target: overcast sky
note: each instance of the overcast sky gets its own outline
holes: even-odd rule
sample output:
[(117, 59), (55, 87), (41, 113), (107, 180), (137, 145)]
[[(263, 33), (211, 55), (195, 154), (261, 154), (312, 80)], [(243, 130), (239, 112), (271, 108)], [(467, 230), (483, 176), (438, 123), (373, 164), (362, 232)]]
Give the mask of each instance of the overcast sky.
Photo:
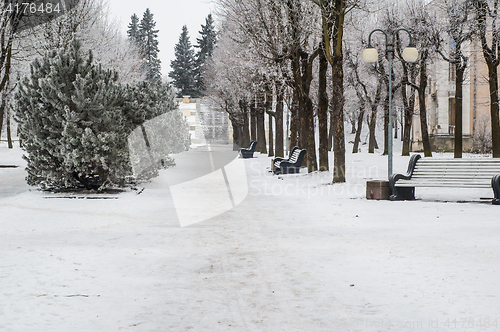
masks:
[(174, 59), (174, 49), (175, 45), (178, 41), (183, 25), (187, 25), (190, 36), (191, 44), (196, 44), (196, 40), (199, 36), (198, 31), (202, 30), (200, 25), (205, 24), (205, 19), (212, 10), (213, 6), (209, 0), (108, 0), (111, 14), (121, 21), (120, 25), (124, 34), (126, 34), (127, 27), (130, 22), (130, 18), (135, 12), (140, 20), (148, 7), (154, 15), (157, 30), (159, 30), (159, 37), (160, 59), (162, 62), (162, 73), (165, 77), (170, 71), (170, 61)]

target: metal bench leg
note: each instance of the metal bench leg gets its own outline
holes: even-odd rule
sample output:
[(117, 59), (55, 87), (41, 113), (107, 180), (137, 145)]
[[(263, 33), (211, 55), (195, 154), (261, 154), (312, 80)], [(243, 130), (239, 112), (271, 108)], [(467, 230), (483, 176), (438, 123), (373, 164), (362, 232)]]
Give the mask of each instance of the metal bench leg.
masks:
[(393, 201), (411, 200), (415, 200), (415, 187), (394, 187), (394, 189), (390, 188), (392, 189), (392, 195), (390, 196), (390, 200)]
[(496, 174), (492, 179), (492, 186), (494, 193), (494, 197), (496, 197), (492, 200), (492, 204), (496, 205), (500, 205), (500, 174)]

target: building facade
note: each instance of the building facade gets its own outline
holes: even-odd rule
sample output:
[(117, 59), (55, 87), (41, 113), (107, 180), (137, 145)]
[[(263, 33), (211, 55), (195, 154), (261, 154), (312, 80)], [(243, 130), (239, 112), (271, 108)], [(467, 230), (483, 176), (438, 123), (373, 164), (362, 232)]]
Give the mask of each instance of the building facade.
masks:
[(226, 113), (216, 111), (204, 104), (200, 98), (190, 98), (190, 96), (183, 96), (183, 98), (176, 98), (175, 100), (178, 104), (180, 109), (189, 125), (189, 130), (191, 137), (191, 143), (197, 145), (203, 145), (209, 143), (213, 143), (228, 144), (229, 138), (228, 118)]
[[(428, 82), (426, 94), (426, 103), (428, 130), (433, 151), (454, 151), (456, 97), (455, 96), (455, 66), (436, 55), (428, 69)], [(463, 119), (462, 123), (463, 133), (463, 152), (474, 150), (474, 137), (479, 133), (483, 133), (490, 130), (490, 104), (488, 79), (488, 71), (479, 41), (476, 40), (462, 45), (462, 51), (468, 59), (467, 68), (465, 72), (463, 86)], [(411, 147), (412, 151), (422, 151), (423, 147), (418, 106), (416, 104), (412, 127), (412, 142)], [(437, 0), (428, 4), (437, 15), (445, 15), (439, 5), (441, 1)], [(452, 53), (454, 48), (453, 43), (448, 42), (446, 53)]]

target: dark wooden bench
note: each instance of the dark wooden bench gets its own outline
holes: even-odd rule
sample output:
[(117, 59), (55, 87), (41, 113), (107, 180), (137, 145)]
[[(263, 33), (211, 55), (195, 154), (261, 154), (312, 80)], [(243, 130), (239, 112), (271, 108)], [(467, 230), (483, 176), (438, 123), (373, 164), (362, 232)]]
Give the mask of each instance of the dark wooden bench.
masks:
[(274, 168), (273, 170), (274, 174), (292, 174), (299, 173), (302, 162), (306, 153), (306, 149), (301, 149), (298, 147), (294, 147), (290, 153), (290, 155), (288, 159), (278, 157), (273, 160), (273, 164)]
[(444, 159), (434, 158), (421, 158), (420, 155), (416, 154), (411, 157), (409, 164), (407, 174), (392, 174), (389, 179), (389, 184), (392, 191), (391, 200), (410, 200), (415, 199), (414, 192), (416, 187), (440, 187), (463, 188), (492, 188), (494, 192), (493, 204), (500, 205), (500, 159), (494, 158)]
[(256, 141), (251, 141), (251, 142), (248, 149), (243, 148), (239, 149), (239, 153), (242, 158), (253, 158), (253, 154), (255, 150), (257, 143)]

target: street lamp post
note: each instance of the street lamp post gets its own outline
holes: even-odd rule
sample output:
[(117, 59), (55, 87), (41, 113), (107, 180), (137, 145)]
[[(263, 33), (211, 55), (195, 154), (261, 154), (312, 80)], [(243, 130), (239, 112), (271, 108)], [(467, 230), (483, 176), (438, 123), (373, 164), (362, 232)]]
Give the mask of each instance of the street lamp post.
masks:
[(388, 59), (389, 67), (389, 106), (388, 141), (388, 177), (391, 176), (393, 169), (393, 148), (392, 125), (392, 60), (394, 56), (394, 50), (395, 38), (400, 31), (405, 31), (409, 37), (409, 46), (404, 49), (402, 55), (404, 60), (408, 62), (415, 62), (418, 57), (418, 52), (413, 44), (412, 37), (409, 31), (403, 28), (395, 30), (392, 36), (392, 42), (390, 43), (386, 32), (380, 29), (375, 29), (369, 34), (368, 43), (368, 47), (363, 51), (362, 56), (364, 62), (371, 63), (378, 61), (378, 53), (376, 49), (372, 47), (371, 42), (372, 34), (377, 31), (384, 33), (386, 44), (386, 55)]

